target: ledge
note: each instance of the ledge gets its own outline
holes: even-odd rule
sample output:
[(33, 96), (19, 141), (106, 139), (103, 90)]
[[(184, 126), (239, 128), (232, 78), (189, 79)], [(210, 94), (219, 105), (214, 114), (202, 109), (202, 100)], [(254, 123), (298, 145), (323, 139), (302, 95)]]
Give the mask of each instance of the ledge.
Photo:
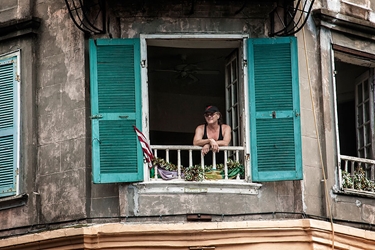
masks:
[(3, 210), (9, 209), (26, 205), (27, 199), (28, 199), (28, 195), (26, 194), (21, 194), (19, 195), (2, 198), (0, 198), (0, 211)]
[(36, 34), (38, 29), (39, 28), (41, 23), (41, 18), (31, 17), (21, 19), (17, 19), (1, 23), (0, 24), (0, 41), (29, 34)]
[(314, 17), (316, 24), (333, 30), (339, 31), (346, 34), (349, 34), (375, 40), (375, 24), (369, 21), (353, 17), (339, 13), (327, 10), (328, 9), (317, 9), (312, 12), (312, 16)]
[(334, 190), (334, 192), (335, 194), (344, 195), (360, 197), (371, 198), (375, 198), (375, 192), (372, 192), (360, 190), (345, 188), (341, 189), (343, 190)]
[(259, 190), (262, 185), (258, 183), (250, 183), (243, 181), (219, 181), (221, 180), (213, 181), (191, 182), (180, 180), (161, 181), (152, 181), (133, 184), (138, 188), (138, 192), (142, 194), (149, 193), (183, 193), (187, 194), (196, 193), (215, 193), (238, 194), (257, 195)]
[[(222, 222), (160, 223), (146, 223), (140, 224), (114, 223), (91, 225), (80, 228), (73, 227), (14, 237), (0, 240), (0, 249), (11, 249), (15, 250), (28, 249), (127, 249), (206, 249), (210, 247), (214, 249), (276, 249), (280, 250), (299, 249), (331, 249), (333, 239), (335, 249), (374, 249), (375, 241), (375, 232), (355, 228), (311, 219), (301, 219), (299, 220), (256, 221)], [(335, 233), (333, 237), (332, 228)]]

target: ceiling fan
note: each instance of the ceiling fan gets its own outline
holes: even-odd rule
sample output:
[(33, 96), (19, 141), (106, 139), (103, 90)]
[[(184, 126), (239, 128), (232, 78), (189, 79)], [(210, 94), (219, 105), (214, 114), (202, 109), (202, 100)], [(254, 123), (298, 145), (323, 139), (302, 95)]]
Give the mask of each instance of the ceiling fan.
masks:
[(199, 74), (204, 75), (209, 75), (218, 74), (221, 72), (217, 70), (205, 70), (201, 68), (196, 64), (192, 63), (184, 63), (177, 65), (172, 69), (156, 69), (152, 71), (161, 72), (168, 72), (177, 73), (177, 78), (187, 78), (192, 80), (192, 82), (195, 82), (199, 80), (197, 76), (195, 76)]

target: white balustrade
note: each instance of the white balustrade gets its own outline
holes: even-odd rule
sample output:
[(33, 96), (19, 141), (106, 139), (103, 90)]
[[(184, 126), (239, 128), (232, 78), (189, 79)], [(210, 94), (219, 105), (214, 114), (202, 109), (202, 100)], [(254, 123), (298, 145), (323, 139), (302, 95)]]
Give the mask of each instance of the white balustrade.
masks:
[(366, 176), (369, 180), (374, 181), (375, 177), (375, 160), (368, 159), (355, 157), (350, 156), (340, 155), (341, 165), (341, 169), (347, 172), (352, 176), (354, 176), (354, 171), (355, 173), (356, 169), (361, 167), (368, 175), (369, 176)]
[[(204, 161), (204, 156), (200, 153), (202, 148), (203, 147), (197, 146), (171, 145), (151, 145), (155, 157), (158, 157), (159, 152), (165, 152), (165, 161), (173, 164), (177, 166), (177, 180), (182, 180), (182, 159), (181, 155), (184, 153), (188, 154), (188, 162), (189, 166), (183, 166), (186, 167), (197, 165), (200, 165), (204, 171), (205, 162)], [(229, 180), (228, 175), (228, 169), (227, 160), (230, 158), (235, 161), (240, 162), (244, 165), (245, 171), (245, 180), (248, 175), (248, 163), (245, 159), (244, 152), (245, 148), (240, 146), (222, 146), (219, 150), (224, 152), (224, 162), (217, 162), (216, 155), (214, 152), (212, 155), (212, 169), (215, 170), (217, 169), (217, 164), (222, 163), (224, 166), (224, 180)], [(177, 155), (177, 162), (170, 162), (171, 152), (175, 152)], [(200, 157), (199, 159), (194, 159), (198, 162), (194, 162), (193, 151), (199, 151)], [(158, 176), (159, 175), (155, 174), (152, 180), (159, 180)], [(154, 166), (155, 173), (158, 173), (158, 166)], [(240, 153), (242, 152), (243, 159), (240, 159)]]

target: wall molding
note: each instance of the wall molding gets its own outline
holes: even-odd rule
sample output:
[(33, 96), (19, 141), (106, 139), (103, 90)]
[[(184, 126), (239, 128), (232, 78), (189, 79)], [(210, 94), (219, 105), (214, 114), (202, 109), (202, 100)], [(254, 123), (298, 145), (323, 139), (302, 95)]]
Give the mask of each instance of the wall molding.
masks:
[(299, 220), (261, 221), (219, 222), (167, 223), (139, 224), (115, 223), (88, 225), (79, 228), (72, 227), (48, 231), (0, 240), (0, 249), (54, 249), (58, 248), (69, 249), (167, 249), (204, 249), (205, 247), (225, 249), (272, 249), (284, 250), (297, 249), (331, 249), (333, 238), (336, 249), (375, 249), (375, 232), (353, 228), (348, 226), (333, 224), (334, 234), (332, 232), (331, 223), (323, 221), (307, 219)]

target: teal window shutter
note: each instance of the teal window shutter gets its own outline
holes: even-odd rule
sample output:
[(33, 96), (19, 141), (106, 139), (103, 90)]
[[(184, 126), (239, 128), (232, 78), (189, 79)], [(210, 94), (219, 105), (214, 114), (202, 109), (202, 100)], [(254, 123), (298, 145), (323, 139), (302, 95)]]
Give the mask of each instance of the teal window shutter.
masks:
[(143, 154), (135, 132), (133, 126), (134, 125), (141, 129), (141, 93), (140, 70), (140, 39), (99, 39), (89, 41), (90, 51), (90, 82), (92, 134), (93, 183), (100, 183), (133, 182), (143, 181)]
[(295, 37), (285, 37), (281, 38), (272, 38), (248, 39), (249, 79), (250, 117), (251, 154), (252, 180), (262, 182), (271, 181), (294, 180), (299, 180), (303, 178), (302, 166), (301, 143), (300, 111), (299, 102), (298, 60), (297, 55), (297, 41)]
[(16, 174), (18, 166), (18, 93), (17, 70), (17, 56), (0, 59), (0, 197), (15, 195), (17, 186), (16, 179)]

